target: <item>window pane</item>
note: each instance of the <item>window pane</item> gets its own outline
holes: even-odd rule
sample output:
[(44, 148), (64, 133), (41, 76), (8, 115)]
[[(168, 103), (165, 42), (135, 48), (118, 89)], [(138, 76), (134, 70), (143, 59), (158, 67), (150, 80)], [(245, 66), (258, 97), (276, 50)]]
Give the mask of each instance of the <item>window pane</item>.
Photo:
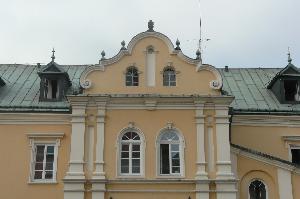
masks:
[(132, 162), (132, 166), (140, 166), (140, 159), (133, 159)]
[(180, 173), (180, 167), (172, 167), (172, 173)]
[(300, 149), (291, 149), (292, 157), (292, 162), (296, 164), (300, 164)]
[(129, 173), (129, 166), (121, 166), (121, 173)]
[(129, 160), (127, 159), (121, 159), (121, 166), (129, 166)]
[(132, 167), (132, 173), (140, 173), (140, 167)]
[(250, 199), (266, 199), (266, 191), (265, 186), (261, 181), (257, 180), (253, 181), (249, 186), (249, 191)]
[(50, 154), (52, 155), (46, 155), (46, 161), (47, 163), (52, 162), (54, 162), (54, 155)]
[(34, 179), (42, 179), (42, 171), (35, 171)]
[(160, 147), (160, 160), (161, 158), (160, 163), (161, 168), (160, 170), (161, 174), (170, 174), (170, 170), (169, 153), (169, 145), (167, 144), (161, 144)]
[(45, 179), (52, 179), (53, 177), (53, 172), (51, 171), (46, 171), (45, 175)]
[(140, 158), (140, 152), (133, 152), (132, 154), (132, 158)]
[(46, 168), (44, 169), (49, 170), (53, 170), (53, 163), (46, 163)]
[(129, 151), (129, 145), (126, 144), (122, 144), (122, 151)]
[(133, 146), (132, 144), (132, 151), (140, 151), (140, 145), (138, 145), (134, 144)]
[(43, 170), (43, 163), (35, 163), (35, 170)]
[(47, 149), (47, 153), (50, 154), (54, 154), (54, 146), (48, 146)]
[(121, 152), (121, 158), (129, 158), (129, 152)]
[(37, 154), (36, 157), (36, 162), (43, 162), (44, 158), (44, 154), (43, 153), (41, 154)]
[(179, 159), (179, 152), (172, 152), (172, 159)]
[(171, 150), (174, 151), (179, 151), (179, 144), (172, 144), (171, 146)]
[(170, 141), (178, 141), (179, 139), (179, 138), (176, 133), (171, 131), (168, 131), (162, 134), (164, 135), (161, 136), (161, 140)]
[(45, 146), (43, 145), (38, 145), (36, 146), (37, 150), (37, 154), (44, 154), (44, 150)]
[(172, 159), (172, 166), (178, 166), (179, 167), (180, 166), (180, 162), (179, 159)]

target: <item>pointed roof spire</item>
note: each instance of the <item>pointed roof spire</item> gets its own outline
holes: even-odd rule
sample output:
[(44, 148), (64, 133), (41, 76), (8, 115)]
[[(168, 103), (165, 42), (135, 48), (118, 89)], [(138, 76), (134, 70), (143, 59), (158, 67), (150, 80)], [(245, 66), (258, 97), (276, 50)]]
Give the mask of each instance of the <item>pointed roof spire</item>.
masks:
[(292, 60), (291, 56), (290, 55), (290, 48), (288, 46), (288, 55), (287, 53), (288, 57), (288, 63), (291, 64)]
[(55, 54), (54, 56), (55, 51), (53, 47), (52, 54), (52, 56), (51, 57), (53, 63), (55, 59)]

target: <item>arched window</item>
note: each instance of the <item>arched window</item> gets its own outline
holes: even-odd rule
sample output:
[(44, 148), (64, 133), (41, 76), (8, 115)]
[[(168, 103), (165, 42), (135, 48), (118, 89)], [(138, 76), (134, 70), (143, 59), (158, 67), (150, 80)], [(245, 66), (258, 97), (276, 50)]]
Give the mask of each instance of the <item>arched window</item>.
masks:
[(139, 78), (138, 69), (134, 67), (129, 67), (128, 69), (127, 67), (126, 74), (126, 86), (138, 86), (139, 82)]
[(168, 129), (163, 131), (159, 137), (158, 143), (159, 145), (159, 174), (162, 175), (182, 175), (183, 171), (183, 148), (182, 139), (178, 132), (175, 131), (177, 130), (172, 129)]
[(252, 199), (267, 199), (267, 193), (265, 184), (261, 181), (259, 180), (255, 180), (251, 182), (249, 186), (249, 198)]
[(120, 165), (119, 173), (122, 175), (140, 175), (142, 172), (142, 163), (141, 159), (142, 155), (142, 143), (143, 143), (140, 136), (137, 132), (131, 131), (127, 131), (121, 136), (120, 141), (119, 167)]
[(166, 67), (163, 72), (163, 86), (176, 86), (176, 73), (174, 68), (170, 67)]

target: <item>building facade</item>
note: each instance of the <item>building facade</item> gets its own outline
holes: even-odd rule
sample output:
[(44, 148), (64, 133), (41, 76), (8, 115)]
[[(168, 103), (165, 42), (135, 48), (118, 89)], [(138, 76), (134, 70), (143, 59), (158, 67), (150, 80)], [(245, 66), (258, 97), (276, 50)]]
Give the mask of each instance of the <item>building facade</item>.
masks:
[(149, 21), (147, 31), (135, 35), (127, 46), (122, 41), (119, 53), (111, 58), (106, 58), (104, 50), (99, 64), (63, 66), (56, 63), (53, 50), (52, 61), (46, 65), (0, 65), (0, 134), (2, 163), (0, 167), (2, 176), (0, 198), (115, 199), (151, 199), (162, 198), (169, 199), (291, 199), (300, 198), (300, 151), (300, 118), (299, 93), (300, 73), (290, 58), (287, 66), (281, 69), (245, 68), (229, 68), (219, 69), (207, 64), (202, 64), (201, 55), (198, 51), (195, 59), (185, 56), (180, 49), (180, 42), (176, 40), (176, 47), (165, 34), (154, 31), (152, 21)]

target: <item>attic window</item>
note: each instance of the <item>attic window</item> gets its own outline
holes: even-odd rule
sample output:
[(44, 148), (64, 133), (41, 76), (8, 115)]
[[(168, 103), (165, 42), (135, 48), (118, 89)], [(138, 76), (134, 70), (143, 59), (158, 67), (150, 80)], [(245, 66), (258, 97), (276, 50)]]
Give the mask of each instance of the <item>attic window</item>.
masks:
[(46, 78), (45, 83), (45, 88), (44, 93), (45, 91), (44, 97), (47, 99), (58, 99), (59, 95), (58, 82), (57, 80), (47, 80)]
[(299, 84), (297, 80), (284, 80), (284, 89), (285, 101), (300, 101), (299, 90)]

